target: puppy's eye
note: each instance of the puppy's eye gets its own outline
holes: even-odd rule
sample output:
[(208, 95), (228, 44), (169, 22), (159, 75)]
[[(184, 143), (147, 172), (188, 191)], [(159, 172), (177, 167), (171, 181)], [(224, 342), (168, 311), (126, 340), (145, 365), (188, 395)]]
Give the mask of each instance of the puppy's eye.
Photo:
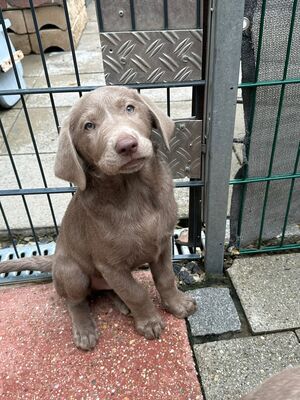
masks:
[(135, 109), (136, 108), (132, 105), (127, 105), (126, 107), (126, 111), (129, 113), (133, 113)]
[(86, 130), (91, 130), (95, 129), (95, 124), (90, 122), (86, 122), (88, 123), (85, 123), (84, 128)]

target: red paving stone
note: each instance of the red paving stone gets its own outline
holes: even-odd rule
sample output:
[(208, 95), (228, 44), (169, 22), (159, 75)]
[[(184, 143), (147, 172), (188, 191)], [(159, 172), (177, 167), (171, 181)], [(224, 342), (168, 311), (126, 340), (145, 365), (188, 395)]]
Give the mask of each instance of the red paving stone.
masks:
[[(149, 341), (138, 335), (134, 330), (132, 318), (121, 315), (103, 295), (92, 301), (92, 311), (101, 332), (100, 340), (95, 350), (91, 352), (82, 352), (75, 347), (72, 341), (70, 320), (63, 300), (59, 298), (51, 284), (30, 284), (32, 285), (8, 287), (0, 289), (0, 400), (14, 399), (44, 399), (143, 400), (191, 400), (202, 399), (201, 393), (187, 336), (185, 321), (179, 320), (161, 310), (162, 314), (167, 326), (160, 340)], [(136, 274), (147, 285), (156, 304), (158, 303), (156, 292), (149, 274), (144, 272)]]

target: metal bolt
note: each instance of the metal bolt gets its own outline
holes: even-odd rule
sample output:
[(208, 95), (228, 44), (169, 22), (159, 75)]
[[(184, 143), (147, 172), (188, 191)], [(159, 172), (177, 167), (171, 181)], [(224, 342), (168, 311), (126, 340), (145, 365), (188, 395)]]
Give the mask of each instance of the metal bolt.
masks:
[(125, 57), (121, 57), (120, 59), (120, 63), (124, 65), (125, 63), (126, 65), (126, 58)]
[(179, 127), (180, 130), (183, 130), (185, 128), (185, 124), (181, 123), (180, 123), (178, 127)]
[(124, 11), (123, 10), (119, 10), (119, 16), (122, 17), (124, 16)]
[(185, 55), (182, 57), (182, 61), (185, 63), (187, 63), (189, 59), (187, 55)]
[(188, 166), (185, 167), (185, 172), (188, 173), (190, 172), (190, 167)]

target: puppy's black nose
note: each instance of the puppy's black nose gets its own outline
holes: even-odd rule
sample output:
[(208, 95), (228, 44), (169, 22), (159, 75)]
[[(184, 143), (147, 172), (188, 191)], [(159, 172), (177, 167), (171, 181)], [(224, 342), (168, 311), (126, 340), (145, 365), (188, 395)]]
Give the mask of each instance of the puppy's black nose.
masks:
[(138, 147), (138, 143), (136, 139), (134, 137), (130, 136), (126, 136), (119, 138), (117, 142), (116, 141), (115, 149), (117, 153), (118, 154), (123, 155), (125, 156), (130, 155), (136, 152)]

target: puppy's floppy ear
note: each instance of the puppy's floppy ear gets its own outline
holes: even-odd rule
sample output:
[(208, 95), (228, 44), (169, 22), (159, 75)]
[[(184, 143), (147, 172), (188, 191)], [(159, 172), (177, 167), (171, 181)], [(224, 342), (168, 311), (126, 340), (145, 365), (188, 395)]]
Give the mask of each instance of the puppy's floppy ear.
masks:
[(143, 101), (145, 105), (147, 105), (152, 115), (155, 124), (154, 127), (160, 130), (167, 148), (170, 150), (169, 143), (170, 140), (174, 132), (175, 126), (173, 120), (160, 110), (157, 105), (156, 105), (148, 98), (141, 95), (140, 96), (141, 100)]
[(78, 186), (81, 191), (85, 190), (86, 186), (86, 179), (82, 164), (78, 154), (74, 146), (70, 133), (70, 119), (68, 116), (63, 122), (60, 132), (54, 170), (56, 176), (62, 179), (73, 183)]

